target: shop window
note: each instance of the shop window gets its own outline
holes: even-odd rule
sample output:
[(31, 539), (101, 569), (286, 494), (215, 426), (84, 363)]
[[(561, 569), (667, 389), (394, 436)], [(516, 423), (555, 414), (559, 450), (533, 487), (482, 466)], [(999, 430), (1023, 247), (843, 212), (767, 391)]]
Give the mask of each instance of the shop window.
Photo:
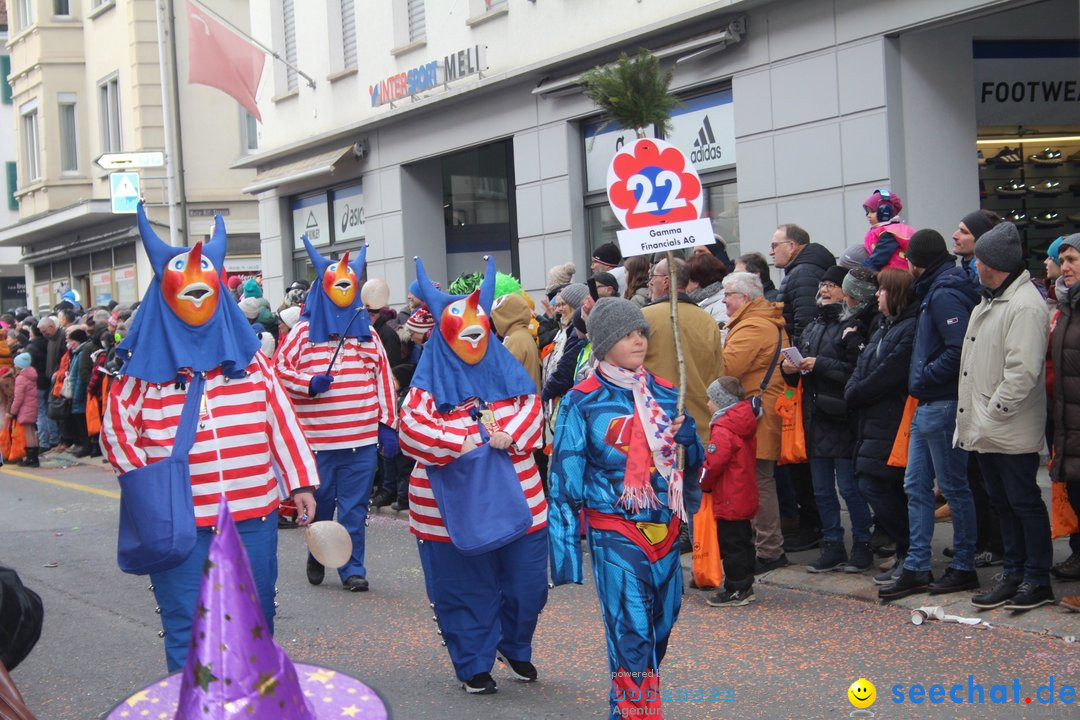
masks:
[(103, 250), (92, 253), (91, 256), (92, 269), (97, 270), (101, 270), (111, 268), (113, 264), (112, 254), (111, 250)]
[(516, 245), (511, 240), (516, 237), (513, 186), (511, 145), (507, 142), (498, 142), (442, 158), (442, 172), (448, 277), (452, 279), (462, 272), (478, 270), (476, 256), (492, 253), (503, 272), (512, 267), (516, 273), (517, 256)]
[(129, 264), (136, 262), (136, 253), (134, 244), (130, 244), (114, 248), (113, 252), (115, 265)]
[(101, 136), (101, 152), (118, 152), (122, 150), (122, 130), (118, 79), (115, 75), (99, 84), (98, 89)]
[(723, 239), (727, 253), (733, 261), (741, 254), (741, 244), (739, 234), (737, 185), (734, 181), (721, 184), (705, 186), (705, 202), (702, 213), (712, 221), (713, 231)]
[(33, 182), (41, 179), (40, 156), (40, 142), (37, 100), (24, 104), (20, 109), (22, 124), (22, 158), (27, 182)]
[(58, 105), (59, 119), (61, 171), (64, 173), (77, 174), (79, 170), (77, 132), (77, 113), (76, 96), (71, 93), (60, 93)]

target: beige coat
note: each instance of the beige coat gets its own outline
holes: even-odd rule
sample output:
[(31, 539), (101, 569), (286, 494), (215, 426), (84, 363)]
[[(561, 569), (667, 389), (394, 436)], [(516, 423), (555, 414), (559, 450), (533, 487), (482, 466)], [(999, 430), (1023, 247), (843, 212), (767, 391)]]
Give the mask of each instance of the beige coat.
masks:
[[(704, 444), (708, 443), (710, 414), (706, 406), (708, 385), (724, 373), (719, 327), (710, 314), (691, 302), (678, 302), (678, 319), (686, 370), (686, 410), (695, 421), (698, 434)], [(644, 368), (678, 386), (679, 382), (678, 364), (676, 358), (669, 303), (665, 300), (645, 307), (643, 313), (650, 327), (650, 335)]]
[(1049, 314), (1045, 303), (1026, 270), (998, 297), (992, 300), (984, 298), (973, 310), (965, 337), (961, 360), (954, 446), (970, 451), (987, 453), (1020, 454), (1042, 452), (1045, 442), (1046, 401), (1045, 386), (1045, 355), (1049, 332)]
[(786, 333), (778, 333), (785, 325), (780, 303), (770, 303), (763, 298), (756, 298), (735, 312), (726, 325), (727, 334), (723, 350), (724, 365), (727, 374), (740, 379), (746, 397), (761, 395), (764, 415), (758, 422), (756, 459), (776, 461), (779, 457), (781, 424), (775, 405), (784, 385), (779, 360), (763, 396), (759, 388), (777, 351), (778, 343), (782, 334), (781, 348), (791, 344)]
[(541, 389), (541, 366), (537, 342), (529, 330), (529, 324), (532, 318), (532, 314), (525, 299), (519, 294), (513, 293), (498, 299), (492, 313), (495, 329), (503, 338), (503, 344), (524, 367), (536, 385), (538, 395)]

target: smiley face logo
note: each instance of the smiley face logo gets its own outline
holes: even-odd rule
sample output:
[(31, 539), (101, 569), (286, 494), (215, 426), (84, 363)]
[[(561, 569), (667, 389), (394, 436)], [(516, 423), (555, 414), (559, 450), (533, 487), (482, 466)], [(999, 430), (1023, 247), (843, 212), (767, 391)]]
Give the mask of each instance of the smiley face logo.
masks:
[(860, 678), (851, 684), (848, 689), (848, 699), (855, 708), (864, 709), (870, 707), (876, 701), (876, 689), (874, 685), (864, 678)]

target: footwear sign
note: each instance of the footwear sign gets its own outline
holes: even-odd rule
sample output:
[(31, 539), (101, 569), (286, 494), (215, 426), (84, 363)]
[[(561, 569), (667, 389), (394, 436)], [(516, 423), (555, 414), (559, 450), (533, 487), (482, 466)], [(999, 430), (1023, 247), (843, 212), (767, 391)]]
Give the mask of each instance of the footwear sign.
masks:
[(612, 160), (608, 168), (607, 191), (609, 202), (614, 214), (625, 229), (617, 233), (623, 257), (710, 244), (714, 242), (712, 223), (700, 217), (703, 199), (703, 188), (697, 172), (684, 153), (676, 146), (655, 138), (640, 138), (622, 147)]

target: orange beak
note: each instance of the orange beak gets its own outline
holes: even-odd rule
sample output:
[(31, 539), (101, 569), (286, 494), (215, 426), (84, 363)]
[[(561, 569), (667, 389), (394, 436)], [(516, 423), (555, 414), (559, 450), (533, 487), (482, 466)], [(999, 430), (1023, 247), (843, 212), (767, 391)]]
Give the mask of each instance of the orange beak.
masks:
[(162, 278), (162, 290), (167, 303), (180, 319), (191, 325), (200, 325), (206, 322), (215, 312), (220, 294), (220, 277), (215, 267), (203, 268), (202, 241), (195, 244), (188, 253), (177, 256), (167, 265)]

